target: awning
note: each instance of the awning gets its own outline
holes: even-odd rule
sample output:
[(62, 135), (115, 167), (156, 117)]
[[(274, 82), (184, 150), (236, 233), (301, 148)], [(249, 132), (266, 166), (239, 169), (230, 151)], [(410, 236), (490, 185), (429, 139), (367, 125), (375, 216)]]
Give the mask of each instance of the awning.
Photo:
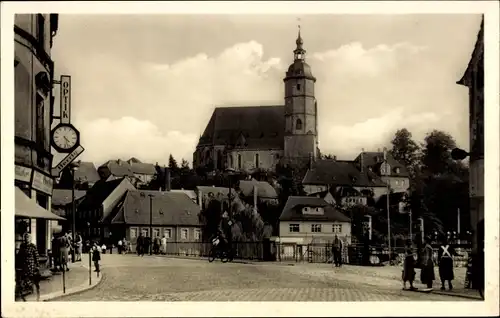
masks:
[(19, 217), (32, 218), (36, 218), (54, 220), (66, 220), (66, 219), (56, 215), (47, 210), (46, 210), (31, 200), (22, 190), (15, 186), (15, 216)]

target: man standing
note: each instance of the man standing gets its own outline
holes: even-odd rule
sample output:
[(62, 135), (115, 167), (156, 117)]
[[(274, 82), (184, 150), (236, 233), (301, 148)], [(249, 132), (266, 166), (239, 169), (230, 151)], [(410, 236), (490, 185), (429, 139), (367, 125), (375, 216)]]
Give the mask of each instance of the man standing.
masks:
[(82, 248), (83, 242), (81, 235), (78, 233), (77, 233), (75, 245), (76, 245), (76, 257), (75, 255), (76, 261), (81, 261)]
[(145, 241), (144, 237), (142, 233), (140, 233), (137, 239), (136, 243), (136, 247), (137, 255), (140, 256), (144, 256), (144, 247)]
[(167, 240), (165, 235), (164, 235), (161, 240), (161, 252), (164, 256), (166, 253), (166, 248)]
[(453, 286), (452, 285), (452, 280), (454, 279), (453, 264), (453, 257), (455, 254), (454, 248), (450, 245), (447, 237), (443, 237), (443, 242), (440, 246), (438, 253), (439, 271), (440, 278), (441, 282), (441, 290), (445, 290), (445, 282), (448, 281), (449, 290), (452, 290)]
[(154, 239), (153, 244), (153, 252), (155, 255), (159, 254), (160, 244), (160, 239), (158, 234)]
[(339, 239), (337, 235), (336, 234), (334, 239), (333, 246), (333, 258), (334, 264), (336, 267), (340, 267), (342, 262), (341, 257), (342, 243), (340, 239)]
[(117, 244), (118, 244), (118, 253), (121, 254), (122, 254), (123, 243), (124, 242), (120, 239)]

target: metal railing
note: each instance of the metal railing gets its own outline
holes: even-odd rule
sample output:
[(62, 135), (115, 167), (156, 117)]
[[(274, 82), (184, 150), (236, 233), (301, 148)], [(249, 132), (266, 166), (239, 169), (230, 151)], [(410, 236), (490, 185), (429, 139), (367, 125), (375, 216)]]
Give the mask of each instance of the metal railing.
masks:
[[(264, 242), (261, 241), (257, 242), (232, 242), (233, 259), (265, 261), (292, 262), (325, 263), (332, 263), (333, 251), (332, 244), (328, 243), (299, 244), (293, 243)], [(341, 251), (342, 262), (346, 264), (361, 265), (380, 265), (384, 264), (397, 265), (402, 265), (405, 257), (405, 247), (395, 246), (391, 248), (391, 260), (389, 260), (389, 250), (386, 246), (376, 245), (371, 245), (367, 246), (363, 244), (355, 243), (354, 244), (344, 245)], [(169, 242), (166, 246), (166, 250), (159, 249), (160, 254), (191, 257), (207, 257), (212, 246), (211, 242)], [(470, 248), (463, 246), (455, 249), (458, 255), (454, 257), (456, 267), (461, 267), (466, 266)], [(433, 257), (437, 265), (438, 248), (435, 248)], [(135, 244), (133, 244), (129, 253), (135, 253)]]

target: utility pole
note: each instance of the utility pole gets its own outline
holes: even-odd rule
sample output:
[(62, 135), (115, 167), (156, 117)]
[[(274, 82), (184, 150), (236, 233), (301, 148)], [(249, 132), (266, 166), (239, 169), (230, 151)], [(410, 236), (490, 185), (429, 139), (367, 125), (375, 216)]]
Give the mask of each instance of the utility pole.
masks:
[[(390, 181), (391, 180), (387, 179), (387, 189), (386, 202), (387, 212), (388, 242), (388, 246), (389, 250), (388, 252), (389, 260), (389, 264), (391, 260), (391, 240), (390, 209), (390, 197), (389, 199), (390, 193)], [(387, 151), (385, 147), (383, 152), (384, 160), (384, 166), (385, 174), (388, 175), (390, 171), (387, 171), (388, 167), (390, 170), (390, 168), (387, 161)]]

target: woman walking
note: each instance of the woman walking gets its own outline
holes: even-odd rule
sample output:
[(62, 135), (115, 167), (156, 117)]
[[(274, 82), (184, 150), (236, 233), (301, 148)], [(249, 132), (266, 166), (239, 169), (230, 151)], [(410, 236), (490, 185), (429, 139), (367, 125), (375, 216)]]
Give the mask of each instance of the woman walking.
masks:
[(95, 241), (92, 250), (92, 261), (94, 262), (95, 268), (94, 272), (100, 272), (99, 262), (101, 259), (101, 249), (97, 243)]
[(39, 301), (40, 295), (40, 288), (39, 284), (40, 280), (39, 263), (39, 257), (37, 249), (35, 245), (31, 241), (31, 236), (29, 233), (25, 233), (17, 257), (18, 263), (16, 267), (18, 268), (18, 281), (21, 297), (25, 301), (23, 292), (27, 291), (32, 292), (33, 290), (33, 286), (35, 286), (36, 293), (37, 297), (37, 301)]
[(448, 281), (449, 290), (453, 290), (452, 281), (454, 279), (453, 262), (453, 256), (455, 252), (452, 246), (450, 246), (449, 242), (447, 237), (443, 237), (442, 243), (438, 252), (439, 272), (441, 283), (441, 290), (445, 290), (445, 282)]

